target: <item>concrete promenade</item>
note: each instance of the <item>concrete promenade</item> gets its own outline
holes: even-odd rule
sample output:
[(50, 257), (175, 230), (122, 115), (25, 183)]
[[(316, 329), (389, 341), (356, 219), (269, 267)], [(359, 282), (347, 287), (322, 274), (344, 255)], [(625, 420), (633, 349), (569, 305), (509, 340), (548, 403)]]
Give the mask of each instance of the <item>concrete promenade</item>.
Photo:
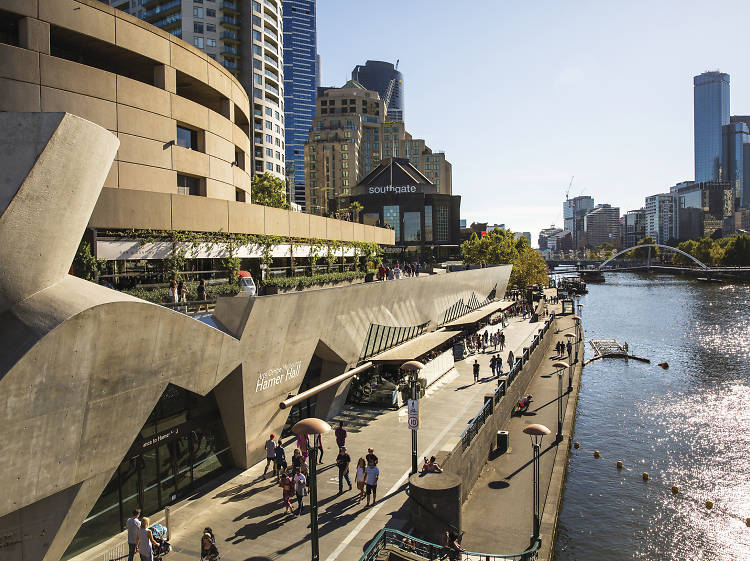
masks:
[[(574, 405), (577, 397), (582, 345), (579, 349), (579, 363), (574, 370), (573, 392), (568, 393), (568, 370), (564, 370), (562, 383), (563, 441), (556, 444), (558, 409), (558, 377), (552, 364), (559, 361), (567, 362), (567, 356), (557, 355), (553, 344), (558, 340), (566, 341), (565, 334), (575, 332), (573, 318), (559, 317), (557, 323), (560, 333), (555, 334), (541, 366), (529, 384), (527, 392), (533, 395), (532, 405), (526, 414), (513, 417), (504, 424), (503, 429), (510, 432), (509, 450), (504, 454), (490, 458), (462, 509), (463, 545), (469, 551), (504, 553), (521, 551), (529, 546), (532, 529), (532, 473), (530, 437), (522, 432), (525, 425), (537, 422), (548, 427), (553, 432), (542, 440), (540, 462), (542, 508), (549, 498), (548, 507), (543, 511), (542, 526), (542, 554), (548, 549), (554, 537), (555, 523), (569, 447), (569, 443), (575, 408), (567, 408), (569, 400)], [(552, 306), (552, 311), (559, 311), (559, 306)]]
[[(319, 466), (318, 481), (320, 543), (321, 559), (329, 561), (358, 559), (369, 541), (385, 526), (401, 529), (406, 526), (406, 484), (411, 464), (410, 431), (406, 428), (406, 408), (395, 411), (351, 406), (340, 415), (348, 430), (347, 446), (353, 465), (371, 446), (379, 458), (380, 477), (377, 506), (369, 509), (357, 503), (355, 490), (338, 495), (338, 472), (335, 466), (336, 444), (332, 434), (324, 437), (324, 463)], [(205, 525), (213, 528), (223, 561), (260, 561), (270, 559), (306, 560), (310, 557), (308, 508), (301, 518), (285, 515), (281, 500), (281, 490), (271, 478), (261, 480), (265, 461), (200, 494), (171, 507), (171, 542), (174, 548), (168, 557), (170, 561), (195, 560), (198, 556), (200, 534)], [(471, 355), (430, 387), (421, 403), (421, 426), (419, 432), (419, 459), (454, 447), (467, 424), (482, 407), (484, 395), (496, 387), (495, 380), (490, 378), (489, 361), (491, 354)], [(507, 373), (507, 354), (510, 349), (518, 357), (537, 331), (539, 324), (513, 317), (505, 330), (507, 347), (502, 353)], [(102, 559), (102, 554), (124, 540), (122, 535), (77, 557), (76, 561)], [(473, 385), (472, 365), (476, 357), (481, 365), (480, 382)], [(295, 445), (285, 442), (287, 460), (291, 457)], [(490, 326), (492, 332), (500, 326)]]

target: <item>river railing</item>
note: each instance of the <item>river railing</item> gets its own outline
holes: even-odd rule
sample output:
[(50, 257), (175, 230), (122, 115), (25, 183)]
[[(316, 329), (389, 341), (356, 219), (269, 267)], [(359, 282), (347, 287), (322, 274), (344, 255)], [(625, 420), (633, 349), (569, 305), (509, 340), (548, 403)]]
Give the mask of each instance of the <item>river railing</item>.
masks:
[(499, 554), (458, 551), (414, 537), (398, 530), (388, 528), (384, 528), (376, 536), (358, 561), (376, 561), (384, 551), (394, 553), (397, 557), (399, 551), (405, 554), (404, 560), (418, 558), (431, 561), (447, 560), (474, 561), (536, 561), (540, 544), (538, 540), (528, 549), (522, 552), (510, 554)]
[(471, 445), (471, 443), (487, 420), (493, 414), (494, 406), (499, 404), (503, 398), (505, 398), (508, 390), (513, 382), (521, 372), (542, 340), (544, 336), (548, 331), (554, 319), (554, 314), (546, 319), (543, 326), (533, 338), (529, 347), (524, 347), (521, 357), (516, 359), (505, 381), (499, 378), (498, 386), (495, 390), (492, 399), (487, 399), (477, 415), (471, 421), (460, 437), (463, 452)]

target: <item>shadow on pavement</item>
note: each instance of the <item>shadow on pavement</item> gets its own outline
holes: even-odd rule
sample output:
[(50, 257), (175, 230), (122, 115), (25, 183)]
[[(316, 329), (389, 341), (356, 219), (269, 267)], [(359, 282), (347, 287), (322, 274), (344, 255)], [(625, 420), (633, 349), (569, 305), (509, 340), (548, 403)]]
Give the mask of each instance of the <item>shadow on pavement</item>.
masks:
[[(518, 474), (533, 463), (533, 459), (531, 459), (522, 465), (516, 470), (504, 478), (505, 480), (509, 480)], [(545, 449), (540, 453), (540, 457), (546, 453), (550, 450), (556, 448), (558, 443), (554, 442)]]

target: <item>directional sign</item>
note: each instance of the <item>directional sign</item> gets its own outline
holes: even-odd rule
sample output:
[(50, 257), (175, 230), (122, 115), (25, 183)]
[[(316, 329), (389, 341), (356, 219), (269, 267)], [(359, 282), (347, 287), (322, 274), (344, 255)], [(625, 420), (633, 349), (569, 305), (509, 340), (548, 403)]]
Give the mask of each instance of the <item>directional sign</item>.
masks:
[(408, 413), (407, 424), (408, 428), (412, 430), (418, 430), (419, 426), (419, 401), (415, 399), (409, 399), (407, 403), (407, 409)]

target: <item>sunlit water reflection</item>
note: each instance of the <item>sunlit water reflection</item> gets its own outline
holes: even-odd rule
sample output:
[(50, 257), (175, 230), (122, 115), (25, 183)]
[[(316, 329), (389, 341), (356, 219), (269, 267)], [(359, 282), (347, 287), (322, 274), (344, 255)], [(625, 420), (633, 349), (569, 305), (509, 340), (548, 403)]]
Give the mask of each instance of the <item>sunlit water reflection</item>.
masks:
[[(744, 522), (750, 515), (750, 293), (750, 285), (712, 285), (665, 276), (608, 275), (605, 285), (589, 285), (590, 293), (580, 299), (586, 338), (612, 338), (627, 342), (634, 354), (651, 359), (651, 364), (605, 358), (584, 368), (574, 438), (582, 444), (580, 450), (572, 450), (555, 550), (557, 560), (633, 559), (644, 560), (729, 560), (750, 559), (750, 529)], [(615, 461), (622, 460), (627, 468), (617, 471)], [(644, 483), (640, 473), (647, 471), (652, 479)], [(679, 493), (673, 497), (669, 487), (679, 485)], [(670, 363), (667, 371), (656, 365), (663, 361)], [(704, 505), (707, 499), (715, 504), (710, 512)], [(594, 460), (593, 451), (599, 450), (602, 458)]]

